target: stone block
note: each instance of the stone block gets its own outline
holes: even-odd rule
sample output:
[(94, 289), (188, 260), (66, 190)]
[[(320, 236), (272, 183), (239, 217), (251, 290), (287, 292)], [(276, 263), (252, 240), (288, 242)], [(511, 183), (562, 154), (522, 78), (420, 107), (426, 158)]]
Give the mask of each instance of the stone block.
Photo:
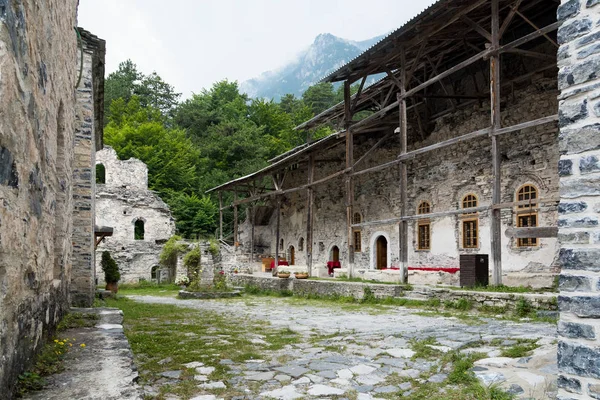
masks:
[(559, 110), (559, 127), (563, 127), (588, 117), (587, 98), (582, 101), (575, 101), (577, 102), (565, 101), (561, 102)]
[(564, 176), (568, 176), (572, 175), (572, 168), (573, 164), (572, 160), (568, 159), (561, 159), (558, 164), (559, 176), (563, 177)]
[[(600, 123), (593, 123), (576, 129), (570, 128), (561, 128), (559, 135), (559, 149), (562, 154), (574, 154), (586, 151), (598, 149), (600, 148)], [(595, 67), (600, 69), (600, 60)]]
[(557, 382), (557, 386), (571, 393), (574, 393), (581, 394), (582, 392), (581, 382), (578, 379), (566, 377), (562, 375), (559, 375)]
[(558, 211), (560, 214), (579, 213), (585, 211), (588, 207), (587, 203), (583, 201), (573, 202), (567, 202), (561, 201), (558, 206)]
[(558, 300), (559, 304), (559, 312), (570, 312), (581, 318), (600, 318), (600, 294), (597, 296), (592, 296), (588, 295), (582, 296), (559, 296)]
[(579, 248), (573, 249), (565, 248), (561, 248), (559, 254), (559, 262), (563, 269), (572, 270), (585, 270), (589, 271), (600, 272), (600, 248)]
[(589, 232), (576, 231), (578, 232), (573, 232), (565, 233), (559, 232), (558, 239), (560, 243), (569, 244), (588, 244), (590, 241), (590, 236)]
[(582, 217), (580, 218), (562, 218), (558, 220), (558, 227), (579, 228), (593, 228), (598, 226), (598, 219), (594, 217)]
[(579, 169), (581, 174), (587, 174), (596, 172), (600, 172), (600, 161), (596, 155), (592, 155), (588, 156), (585, 156), (580, 159)]
[(587, 0), (586, 3), (586, 8), (590, 8), (598, 4), (600, 4), (600, 0)]
[(565, 23), (559, 28), (557, 37), (559, 44), (568, 43), (587, 33), (591, 30), (593, 23), (589, 18), (583, 18), (579, 19), (575, 19), (571, 21)]
[(566, 322), (560, 321), (558, 325), (558, 332), (561, 336), (572, 339), (595, 339), (595, 332), (593, 326), (585, 324), (579, 323)]
[(590, 278), (585, 276), (581, 276), (561, 274), (559, 277), (559, 289), (562, 291), (566, 291), (570, 292), (577, 291), (591, 291), (592, 285)]
[(588, 196), (600, 196), (600, 185), (598, 185), (598, 179), (593, 177), (585, 176), (579, 178), (560, 181), (560, 193), (562, 199), (570, 199)]
[(563, 21), (574, 16), (578, 14), (580, 10), (580, 0), (570, 0), (565, 3), (561, 4), (558, 8), (557, 13), (558, 20)]
[(563, 341), (560, 341), (558, 347), (558, 366), (560, 371), (566, 373), (583, 377), (588, 377), (596, 379), (600, 379), (600, 349), (584, 346), (580, 344)]

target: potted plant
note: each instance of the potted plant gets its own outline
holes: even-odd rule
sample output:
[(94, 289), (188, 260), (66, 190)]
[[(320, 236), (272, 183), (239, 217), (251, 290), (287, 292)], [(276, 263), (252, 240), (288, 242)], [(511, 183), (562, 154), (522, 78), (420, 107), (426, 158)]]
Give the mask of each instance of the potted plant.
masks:
[(277, 276), (280, 278), (285, 279), (289, 278), (291, 274), (290, 273), (290, 272), (285, 270), (281, 270), (277, 272)]
[(114, 293), (118, 293), (118, 282), (120, 279), (120, 273), (116, 261), (113, 259), (108, 251), (103, 251), (101, 261), (101, 266), (105, 276), (106, 289)]
[(308, 277), (308, 272), (306, 271), (302, 271), (298, 272), (295, 272), (294, 274), (296, 279), (307, 279)]

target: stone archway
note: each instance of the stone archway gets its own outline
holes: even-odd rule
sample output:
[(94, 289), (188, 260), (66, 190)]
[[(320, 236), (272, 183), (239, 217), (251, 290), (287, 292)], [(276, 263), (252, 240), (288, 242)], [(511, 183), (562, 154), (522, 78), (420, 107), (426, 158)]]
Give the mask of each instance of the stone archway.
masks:
[(391, 252), (390, 239), (388, 233), (381, 231), (379, 231), (374, 233), (371, 237), (370, 242), (370, 269), (376, 269), (389, 268), (391, 265)]

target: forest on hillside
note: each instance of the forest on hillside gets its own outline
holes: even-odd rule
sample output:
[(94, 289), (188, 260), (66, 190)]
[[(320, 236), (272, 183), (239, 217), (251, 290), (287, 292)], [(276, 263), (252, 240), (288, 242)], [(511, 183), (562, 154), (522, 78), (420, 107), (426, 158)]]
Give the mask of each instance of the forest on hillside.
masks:
[[(218, 200), (206, 194), (206, 190), (231, 180), (251, 173), (267, 165), (267, 160), (306, 142), (306, 132), (293, 131), (294, 127), (343, 100), (342, 86), (336, 90), (331, 83), (322, 83), (311, 86), (299, 99), (291, 94), (283, 96), (280, 101), (250, 98), (239, 91), (237, 82), (223, 81), (217, 82), (210, 88), (181, 101), (181, 95), (157, 74), (143, 75), (130, 59), (119, 65), (118, 70), (108, 75), (105, 84), (105, 111), (104, 144), (114, 147), (120, 159), (138, 158), (148, 165), (150, 189), (156, 191), (171, 208), (179, 235), (189, 238), (214, 236), (218, 221)], [(325, 127), (313, 133), (313, 138), (320, 138), (332, 133), (332, 127)], [(226, 213), (226, 221), (233, 217)], [(231, 199), (224, 195), (224, 202)]]

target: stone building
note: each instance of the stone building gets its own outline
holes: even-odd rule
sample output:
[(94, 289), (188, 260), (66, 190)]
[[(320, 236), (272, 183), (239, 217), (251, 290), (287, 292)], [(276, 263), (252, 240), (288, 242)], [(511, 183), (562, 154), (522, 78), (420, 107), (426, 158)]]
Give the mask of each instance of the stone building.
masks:
[(30, 366), (34, 355), (42, 346), (68, 308), (71, 299), (76, 303), (91, 305), (93, 276), (93, 253), (88, 245), (93, 243), (93, 153), (102, 136), (101, 124), (97, 124), (99, 110), (103, 109), (102, 89), (103, 85), (104, 42), (76, 26), (77, 1), (58, 0), (53, 2), (0, 1), (0, 155), (0, 386), (3, 398), (10, 398), (18, 375)]
[[(175, 232), (175, 224), (168, 207), (157, 194), (148, 189), (148, 170), (146, 165), (138, 159), (119, 160), (115, 151), (109, 145), (96, 153), (96, 226), (113, 227), (113, 235), (104, 239), (96, 249), (97, 270), (101, 271), (100, 263), (102, 251), (108, 250), (119, 266), (121, 273), (121, 282), (137, 282), (142, 279), (147, 280), (157, 280), (159, 256), (163, 245)], [(104, 278), (100, 272), (97, 276), (101, 282)]]
[[(445, 0), (438, 2), (354, 60), (323, 79), (328, 82), (343, 82), (346, 87), (346, 100), (296, 128), (310, 131), (326, 124), (338, 129), (338, 133), (299, 147), (273, 160), (269, 167), (215, 189), (236, 191), (239, 197), (232, 207), (248, 206), (256, 215), (241, 223), (234, 234), (240, 253), (284, 255), (288, 261), (321, 277), (329, 272), (326, 263), (342, 265), (334, 272), (387, 281), (404, 281), (407, 274), (410, 282), (458, 284), (461, 255), (488, 254), (491, 283), (551, 287), (559, 271), (557, 234), (559, 183), (557, 55), (556, 57), (557, 5), (536, 1), (521, 6), (513, 1), (472, 2)], [(384, 72), (388, 76), (364, 89), (367, 76)], [(358, 94), (350, 96), (350, 84), (358, 84)], [(491, 15), (497, 15), (498, 27), (493, 26)], [(242, 196), (249, 187), (256, 191)]]

